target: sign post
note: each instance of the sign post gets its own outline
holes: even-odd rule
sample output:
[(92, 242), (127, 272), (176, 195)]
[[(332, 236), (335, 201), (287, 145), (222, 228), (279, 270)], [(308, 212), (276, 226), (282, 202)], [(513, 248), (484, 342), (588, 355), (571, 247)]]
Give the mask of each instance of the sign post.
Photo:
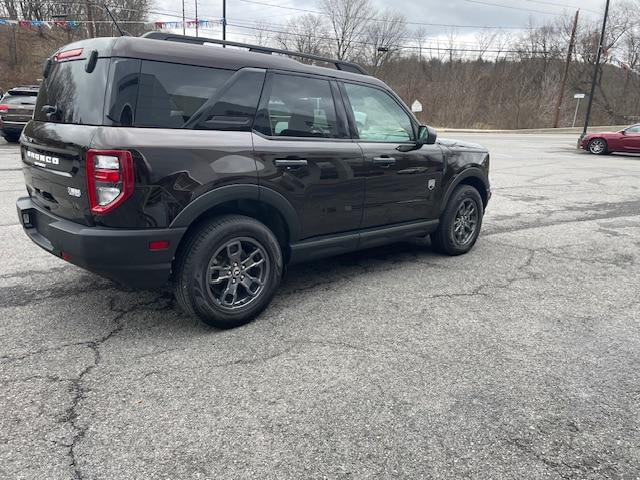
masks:
[(576, 122), (580, 104), (581, 99), (584, 99), (586, 95), (583, 93), (577, 93), (574, 95), (574, 99), (577, 99), (577, 103), (573, 121), (572, 127), (575, 127)]

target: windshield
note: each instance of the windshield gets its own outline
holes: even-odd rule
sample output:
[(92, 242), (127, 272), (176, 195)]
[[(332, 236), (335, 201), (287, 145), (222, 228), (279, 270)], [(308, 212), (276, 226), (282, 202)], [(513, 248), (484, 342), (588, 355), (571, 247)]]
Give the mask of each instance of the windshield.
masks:
[(85, 71), (86, 60), (82, 60), (54, 63), (48, 76), (44, 81), (39, 93), (34, 116), (35, 120), (51, 122), (92, 125), (101, 125), (103, 121), (103, 111), (106, 83), (109, 66), (109, 59), (98, 59), (94, 70), (90, 74)]

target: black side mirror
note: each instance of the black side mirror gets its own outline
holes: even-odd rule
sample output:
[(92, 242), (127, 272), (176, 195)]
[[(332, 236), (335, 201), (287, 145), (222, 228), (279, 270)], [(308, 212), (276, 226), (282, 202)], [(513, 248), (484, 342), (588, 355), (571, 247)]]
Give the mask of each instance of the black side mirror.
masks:
[(436, 143), (437, 133), (435, 129), (429, 126), (419, 126), (418, 135), (417, 139), (415, 144), (406, 144), (398, 146), (397, 150), (401, 151), (406, 152), (419, 149), (424, 145), (431, 145)]
[(417, 143), (420, 145), (431, 145), (436, 143), (437, 138), (437, 134), (436, 130), (432, 127), (428, 126), (419, 126), (418, 139)]

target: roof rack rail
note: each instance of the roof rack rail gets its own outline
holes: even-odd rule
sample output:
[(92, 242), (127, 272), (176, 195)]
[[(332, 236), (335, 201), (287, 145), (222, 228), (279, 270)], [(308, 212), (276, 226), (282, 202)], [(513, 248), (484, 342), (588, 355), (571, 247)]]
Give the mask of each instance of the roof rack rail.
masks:
[(369, 75), (365, 69), (355, 63), (343, 61), (317, 55), (303, 53), (291, 51), (236, 42), (223, 40), (189, 36), (162, 32), (149, 32), (141, 36), (144, 38), (195, 44), (201, 44), (209, 43), (235, 47), (246, 48), (253, 52), (268, 54), (273, 53), (323, 62), (335, 65), (336, 69), (347, 72), (365, 75)]

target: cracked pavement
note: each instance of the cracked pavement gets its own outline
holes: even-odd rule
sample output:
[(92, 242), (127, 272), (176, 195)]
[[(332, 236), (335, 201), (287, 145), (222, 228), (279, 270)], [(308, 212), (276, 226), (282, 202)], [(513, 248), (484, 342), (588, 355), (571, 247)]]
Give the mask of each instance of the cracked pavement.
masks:
[(13, 202), (24, 190), (17, 147), (0, 143), (0, 238), (3, 262), (0, 273), (0, 479), (168, 479), (245, 478), (278, 479), (320, 478), (639, 479), (640, 467), (640, 157), (615, 155), (597, 158), (574, 150), (574, 135), (460, 134), (462, 138), (487, 145), (492, 153), (493, 196), (476, 249), (464, 257), (449, 258), (432, 253), (427, 240), (389, 246), (291, 268), (273, 304), (251, 325), (231, 331), (214, 331), (177, 311), (169, 291), (129, 291), (53, 257), (31, 244), (18, 225)]

